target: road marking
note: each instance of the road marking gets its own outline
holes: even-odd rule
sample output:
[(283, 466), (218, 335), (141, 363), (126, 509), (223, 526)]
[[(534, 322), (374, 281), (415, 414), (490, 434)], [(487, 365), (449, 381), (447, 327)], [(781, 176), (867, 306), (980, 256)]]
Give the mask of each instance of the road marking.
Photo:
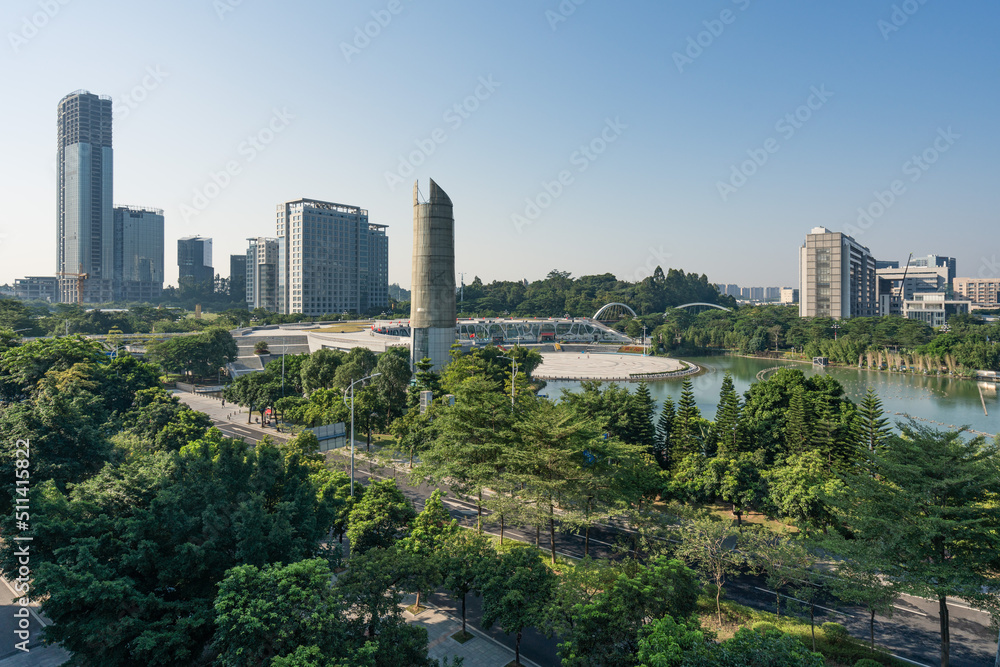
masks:
[(920, 611), (919, 611), (893, 604), (892, 606), (895, 608), (903, 611), (909, 613), (926, 617), (929, 615)]
[(933, 667), (922, 663), (894, 654), (889, 654), (893, 657), (918, 666), (921, 667)]
[[(774, 595), (776, 594), (782, 597), (800, 602), (804, 604), (810, 604), (812, 603), (782, 594), (778, 594), (774, 591), (755, 586), (754, 587), (755, 589)], [(854, 615), (847, 613), (838, 610), (832, 609), (816, 604), (813, 607), (849, 617)]]

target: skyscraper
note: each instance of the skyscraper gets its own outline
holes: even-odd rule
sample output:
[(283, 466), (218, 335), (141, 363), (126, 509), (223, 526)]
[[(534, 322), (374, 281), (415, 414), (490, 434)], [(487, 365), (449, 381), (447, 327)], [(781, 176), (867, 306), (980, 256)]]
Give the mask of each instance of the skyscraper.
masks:
[(278, 287), (277, 294), (279, 312), (319, 315), (345, 312), (359, 314), (388, 306), (388, 245), (385, 225), (369, 223), (367, 210), (359, 207), (308, 199), (301, 199), (277, 205), (277, 233), (279, 245)]
[(152, 301), (161, 298), (164, 277), (164, 216), (162, 210), (138, 207), (114, 207), (113, 212), (113, 289), (115, 301)]
[[(112, 102), (110, 97), (93, 95), (83, 89), (67, 95), (59, 102), (57, 122), (57, 275), (59, 279), (59, 300), (63, 302), (81, 301), (91, 303), (107, 302), (113, 300), (113, 204)], [(79, 285), (83, 290), (83, 295), (78, 294)]]
[(197, 284), (211, 283), (214, 279), (214, 269), (212, 261), (212, 239), (198, 236), (189, 236), (178, 240), (178, 256), (179, 281), (188, 279)]
[(875, 316), (879, 314), (879, 305), (877, 296), (876, 261), (867, 247), (861, 245), (848, 235), (821, 227), (811, 229), (800, 249), (799, 265), (800, 277), (800, 317), (831, 317), (837, 319), (864, 316)]
[(411, 363), (427, 357), (433, 362), (433, 370), (440, 372), (450, 361), (450, 349), (456, 338), (456, 299), (453, 204), (448, 195), (434, 181), (430, 180), (428, 201), (419, 201), (418, 182), (413, 187), (414, 220), (413, 239), (411, 317), (410, 321), (412, 338)]

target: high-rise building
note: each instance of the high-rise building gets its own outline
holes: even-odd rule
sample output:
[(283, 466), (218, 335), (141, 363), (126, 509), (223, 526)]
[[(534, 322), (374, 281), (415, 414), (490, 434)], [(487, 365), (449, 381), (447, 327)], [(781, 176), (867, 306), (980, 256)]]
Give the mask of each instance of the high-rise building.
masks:
[(215, 274), (212, 259), (212, 239), (198, 236), (191, 236), (178, 239), (178, 252), (177, 257), (179, 273), (179, 282), (187, 279), (197, 284), (212, 283)]
[[(59, 279), (59, 301), (66, 302), (102, 303), (113, 300), (113, 205), (112, 101), (110, 97), (93, 95), (83, 89), (67, 95), (59, 102), (57, 121), (57, 273)], [(81, 286), (84, 294), (77, 294)]]
[(411, 362), (414, 363), (428, 357), (433, 364), (432, 370), (440, 372), (450, 361), (450, 349), (456, 338), (456, 296), (453, 205), (448, 195), (431, 179), (427, 202), (420, 202), (418, 183), (413, 188), (414, 217), (411, 289)]
[(970, 301), (973, 308), (984, 309), (994, 309), (1000, 307), (1000, 278), (964, 278), (955, 278), (954, 283), (955, 294)]
[(867, 247), (861, 245), (850, 236), (821, 227), (811, 229), (800, 249), (799, 258), (800, 286), (800, 317), (831, 317), (837, 319), (863, 316), (874, 316), (879, 314), (879, 305), (877, 295), (876, 261)]
[(230, 255), (229, 295), (232, 300), (246, 302), (246, 284), (248, 259), (247, 254), (239, 254), (237, 255)]
[(779, 303), (784, 304), (796, 304), (799, 300), (799, 289), (788, 287), (780, 287)]
[(278, 312), (278, 274), (280, 247), (279, 239), (259, 237), (248, 239), (249, 246), (245, 258), (245, 280), (246, 300), (248, 309), (262, 308), (272, 312)]
[(123, 206), (114, 208), (113, 241), (113, 289), (115, 301), (154, 301), (161, 297), (164, 279), (164, 217), (162, 209)]
[(347, 312), (361, 314), (374, 309), (388, 307), (388, 245), (386, 233), (387, 226), (369, 223), (367, 210), (359, 207), (308, 199), (301, 199), (277, 205), (277, 234), (279, 243), (277, 300), (279, 312), (318, 315)]

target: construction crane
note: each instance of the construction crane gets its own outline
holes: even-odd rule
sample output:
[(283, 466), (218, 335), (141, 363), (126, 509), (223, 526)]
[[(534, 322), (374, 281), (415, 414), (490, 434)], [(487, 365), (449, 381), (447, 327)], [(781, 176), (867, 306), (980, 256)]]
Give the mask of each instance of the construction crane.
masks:
[(79, 272), (75, 273), (65, 272), (60, 272), (57, 274), (61, 277), (77, 277), (77, 305), (83, 305), (83, 291), (84, 281), (89, 278), (89, 274), (83, 272), (82, 263), (79, 266)]
[(905, 282), (908, 271), (909, 265), (912, 258), (912, 252), (910, 252), (906, 264), (904, 268), (904, 272), (901, 283), (901, 309), (906, 299), (906, 284)]

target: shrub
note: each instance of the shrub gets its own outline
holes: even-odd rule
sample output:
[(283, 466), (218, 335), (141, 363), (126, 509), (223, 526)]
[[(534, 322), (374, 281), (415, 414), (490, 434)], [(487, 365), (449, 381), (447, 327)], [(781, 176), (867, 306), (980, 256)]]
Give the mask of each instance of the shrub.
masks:
[(853, 667), (882, 667), (881, 663), (869, 658), (862, 658), (855, 663)]
[(262, 340), (255, 343), (254, 348), (254, 354), (269, 354), (268, 342)]
[(827, 640), (834, 644), (839, 644), (845, 641), (849, 636), (845, 627), (839, 623), (831, 622), (826, 622), (822, 624), (822, 630)]
[(770, 622), (764, 621), (759, 621), (752, 624), (752, 630), (764, 634), (771, 631), (782, 632), (776, 625)]

